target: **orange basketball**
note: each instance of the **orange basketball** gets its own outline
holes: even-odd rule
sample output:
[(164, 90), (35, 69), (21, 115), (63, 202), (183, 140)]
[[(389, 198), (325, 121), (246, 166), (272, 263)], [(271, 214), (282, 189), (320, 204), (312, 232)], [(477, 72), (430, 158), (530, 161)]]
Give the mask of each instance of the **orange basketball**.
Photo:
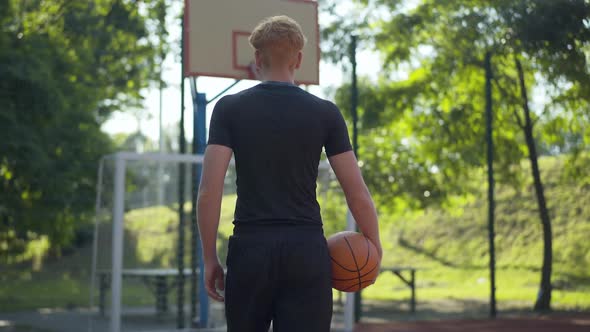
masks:
[(329, 237), (327, 241), (332, 263), (332, 287), (338, 290), (346, 292), (356, 292), (374, 283), (377, 277), (379, 260), (377, 251), (374, 245), (363, 235), (359, 233), (350, 231), (343, 231), (335, 234)]

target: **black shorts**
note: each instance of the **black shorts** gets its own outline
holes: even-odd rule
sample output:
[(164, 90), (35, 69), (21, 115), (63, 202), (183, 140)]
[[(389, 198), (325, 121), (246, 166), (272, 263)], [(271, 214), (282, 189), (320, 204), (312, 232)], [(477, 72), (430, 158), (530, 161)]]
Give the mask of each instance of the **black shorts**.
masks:
[(228, 332), (267, 332), (272, 320), (273, 332), (329, 332), (332, 314), (331, 264), (326, 241), (321, 227), (304, 228), (297, 226), (261, 226), (245, 227), (237, 227), (230, 239), (228, 247), (225, 304)]

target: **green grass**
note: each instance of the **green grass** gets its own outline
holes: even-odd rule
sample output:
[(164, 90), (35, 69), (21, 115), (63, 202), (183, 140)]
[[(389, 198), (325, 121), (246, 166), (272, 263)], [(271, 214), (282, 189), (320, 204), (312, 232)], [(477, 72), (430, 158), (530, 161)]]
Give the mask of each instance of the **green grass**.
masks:
[[(10, 312), (43, 308), (71, 308), (88, 306), (90, 299), (90, 287), (91, 247), (87, 246), (61, 258), (44, 261), (42, 269), (35, 271), (25, 264), (1, 267), (0, 280), (0, 312)], [(177, 208), (159, 206), (127, 211), (125, 219), (124, 268), (171, 268), (176, 266), (178, 226)], [(139, 280), (124, 280), (123, 304), (132, 306), (153, 305), (155, 301), (151, 290)], [(227, 239), (232, 231), (232, 219), (236, 196), (230, 195), (224, 198), (218, 245), (221, 258), (225, 257)], [(106, 224), (99, 227), (99, 237), (100, 241), (98, 263), (99, 267), (107, 267), (111, 253), (110, 230), (111, 225)], [(185, 250), (185, 266), (190, 266), (190, 245), (188, 241), (189, 226), (186, 227), (187, 240)], [(190, 215), (190, 206), (188, 203), (185, 208), (188, 224)], [(188, 281), (186, 286), (185, 300), (190, 298)], [(98, 303), (98, 290), (94, 296), (94, 304)], [(169, 294), (176, 295), (176, 290), (172, 289)]]
[[(448, 300), (475, 300), (483, 302), (488, 301), (490, 292), (489, 271), (484, 269), (470, 270), (464, 270), (440, 266), (425, 270), (419, 270), (416, 275), (418, 288), (417, 295), (419, 301)], [(516, 308), (532, 308), (538, 288), (539, 273), (532, 271), (526, 271), (514, 269), (497, 270), (496, 293), (498, 302), (505, 302)], [(362, 292), (365, 298), (377, 300), (395, 300), (410, 299), (410, 290), (396, 276), (390, 273), (382, 273), (375, 284)], [(581, 287), (579, 289), (559, 290), (554, 290), (552, 304), (555, 309), (566, 310), (590, 310), (590, 289)]]
[[(473, 300), (484, 303), (489, 297), (488, 248), (485, 185), (468, 197), (458, 197), (445, 208), (430, 208), (426, 211), (400, 216), (381, 215), (382, 234), (385, 253), (383, 265), (416, 266), (424, 269), (417, 272), (418, 301)], [(554, 236), (553, 307), (558, 310), (590, 310), (590, 211), (590, 186), (582, 181), (570, 181), (564, 175), (563, 159), (555, 158), (541, 158), (540, 164), (553, 225)], [(532, 308), (539, 284), (542, 253), (541, 230), (534, 193), (529, 180), (518, 186), (497, 185), (496, 199), (497, 297), (501, 308)], [(89, 289), (90, 247), (85, 247), (59, 259), (45, 261), (41, 270), (34, 272), (25, 265), (0, 267), (0, 311), (26, 310), (47, 307), (78, 307), (88, 305)], [(175, 207), (152, 207), (130, 211), (126, 215), (125, 267), (175, 267), (177, 235), (177, 213)], [(410, 295), (408, 288), (392, 275), (384, 272), (375, 284), (363, 292), (364, 299), (392, 301), (408, 299)], [(337, 201), (329, 194), (321, 197), (327, 235), (342, 229), (344, 217), (341, 197)], [(236, 195), (224, 196), (218, 242), (221, 260), (225, 258), (227, 239), (233, 230), (232, 219)], [(141, 282), (126, 282), (123, 302), (128, 305), (153, 305), (153, 296)], [(108, 238), (103, 237), (100, 248), (102, 253), (108, 257), (110, 245)], [(522, 167), (523, 178), (527, 178), (528, 167), (525, 162)], [(189, 246), (187, 241), (185, 265), (189, 266)], [(481, 178), (475, 178), (473, 183), (484, 183), (484, 173)], [(101, 227), (101, 232), (108, 232), (108, 225)], [(187, 203), (187, 216), (191, 212)]]
[[(490, 293), (488, 247), (486, 186), (480, 186), (481, 190), (468, 199), (458, 198), (459, 204), (445, 209), (434, 207), (424, 211), (403, 216), (382, 216), (381, 221), (386, 220), (382, 230), (385, 241), (384, 265), (413, 265), (427, 269), (418, 272), (418, 297), (424, 300), (455, 299), (476, 299), (487, 301)], [(587, 239), (590, 233), (590, 186), (583, 181), (567, 179), (564, 170), (564, 161), (560, 158), (541, 158), (540, 163), (553, 229), (553, 270), (552, 279), (554, 287), (552, 306), (557, 309), (578, 310), (590, 310), (590, 243)], [(532, 309), (540, 281), (543, 249), (541, 228), (534, 191), (530, 181), (524, 181), (521, 186), (496, 185), (496, 278), (497, 300), (514, 303)], [(409, 296), (409, 291), (393, 276), (383, 274), (375, 285), (365, 291), (366, 297), (374, 299), (398, 299)], [(527, 176), (529, 167), (524, 162), (522, 166), (523, 178)], [(476, 178), (474, 183), (484, 183), (481, 178)]]

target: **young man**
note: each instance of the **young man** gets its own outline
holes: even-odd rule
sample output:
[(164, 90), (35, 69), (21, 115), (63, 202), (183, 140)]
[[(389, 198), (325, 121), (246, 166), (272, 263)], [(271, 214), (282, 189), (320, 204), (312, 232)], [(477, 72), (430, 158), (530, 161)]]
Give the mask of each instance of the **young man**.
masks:
[[(283, 15), (263, 20), (252, 33), (249, 41), (255, 50), (256, 68), (264, 81), (257, 86), (219, 100), (212, 114), (208, 146), (205, 153), (198, 202), (198, 219), (204, 255), (206, 288), (210, 297), (218, 301), (225, 301), (228, 332), (267, 332), (272, 320), (274, 332), (327, 332), (330, 328), (332, 312), (331, 263), (323, 231), (319, 205), (316, 199), (316, 183), (321, 152), (323, 148), (346, 196), (347, 203), (362, 233), (369, 238), (382, 254), (375, 208), (352, 151), (346, 125), (340, 112), (333, 103), (316, 97), (294, 85), (294, 73), (300, 66), (305, 38), (298, 23)], [(235, 157), (237, 180), (237, 199), (234, 218), (234, 232), (229, 241), (226, 279), (216, 251), (216, 241), (224, 179), (232, 153)], [(225, 298), (218, 291), (225, 290)]]

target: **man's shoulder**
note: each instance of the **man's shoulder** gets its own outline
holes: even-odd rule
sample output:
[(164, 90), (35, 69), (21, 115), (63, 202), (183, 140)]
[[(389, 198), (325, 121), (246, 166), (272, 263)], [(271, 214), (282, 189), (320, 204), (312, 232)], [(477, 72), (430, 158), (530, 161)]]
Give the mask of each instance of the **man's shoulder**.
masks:
[(217, 101), (216, 105), (219, 106), (229, 106), (236, 103), (239, 99), (239, 98), (238, 94), (228, 94), (223, 96)]
[(335, 106), (332, 102), (328, 100), (315, 95), (307, 91), (303, 90), (302, 90), (308, 97), (318, 103), (324, 107), (330, 108), (334, 106)]
[(323, 113), (327, 114), (327, 116), (332, 116), (335, 114), (340, 112), (340, 111), (337, 105), (331, 101), (317, 96), (306, 91), (304, 92), (311, 97), (308, 97), (315, 102), (318, 106), (317, 109), (321, 111)]
[(245, 97), (249, 97), (256, 93), (256, 86), (254, 86), (235, 93), (229, 94), (227, 94), (220, 98), (217, 103), (221, 106), (228, 107), (234, 106), (238, 104)]
[(228, 94), (221, 97), (216, 103), (214, 108), (214, 112), (219, 112), (220, 114), (224, 114), (225, 117), (230, 116), (231, 118), (231, 114), (233, 114), (238, 107), (240, 97), (236, 94)]
[(302, 96), (306, 98), (313, 103), (317, 105), (320, 110), (331, 113), (331, 112), (338, 111), (338, 107), (331, 101), (320, 97), (315, 95), (314, 94), (302, 89), (299, 89), (302, 94)]
[[(236, 93), (223, 96), (217, 103), (227, 109), (239, 108), (241, 102), (252, 100), (260, 100), (261, 95), (265, 95), (265, 90), (263, 85), (259, 84)], [(316, 105), (316, 109), (318, 108), (328, 113), (339, 112), (339, 109), (332, 101), (322, 98), (296, 86), (294, 86), (282, 91), (287, 92), (285, 96), (293, 98), (302, 99)]]

